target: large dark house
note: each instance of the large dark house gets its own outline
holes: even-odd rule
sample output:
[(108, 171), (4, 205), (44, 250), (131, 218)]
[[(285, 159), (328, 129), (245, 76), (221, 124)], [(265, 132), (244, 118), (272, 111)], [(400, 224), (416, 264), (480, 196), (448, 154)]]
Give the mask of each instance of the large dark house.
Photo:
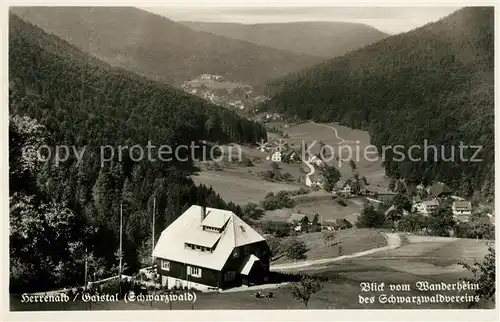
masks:
[(193, 205), (163, 231), (153, 252), (162, 284), (168, 288), (181, 287), (195, 288), (204, 291), (209, 290), (224, 289), (237, 286), (262, 283), (268, 280), (270, 250), (264, 238), (236, 215), (230, 211)]
[(428, 193), (429, 197), (436, 198), (441, 198), (446, 197), (451, 195), (452, 193), (451, 189), (443, 183), (441, 182), (437, 182), (432, 185), (432, 186), (428, 188)]

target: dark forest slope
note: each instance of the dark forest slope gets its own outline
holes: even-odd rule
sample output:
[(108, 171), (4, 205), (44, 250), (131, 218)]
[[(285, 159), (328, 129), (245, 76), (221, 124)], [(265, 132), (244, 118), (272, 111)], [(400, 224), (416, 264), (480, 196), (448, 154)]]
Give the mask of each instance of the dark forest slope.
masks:
[[(86, 139), (97, 143), (112, 142), (121, 143), (133, 138), (137, 143), (146, 144), (148, 139), (159, 140), (165, 144), (173, 142), (190, 142), (194, 140), (208, 139), (226, 141), (256, 142), (265, 132), (260, 125), (244, 119), (229, 111), (207, 103), (203, 100), (187, 94), (168, 85), (152, 81), (122, 69), (112, 67), (87, 55), (61, 39), (44, 33), (41, 29), (32, 26), (11, 15), (9, 64), (11, 97), (11, 112), (26, 114), (49, 126), (55, 134), (64, 136), (59, 139), (80, 144)], [(207, 128), (205, 126), (209, 118), (220, 126)], [(66, 126), (74, 126), (76, 131), (67, 131)], [(88, 131), (98, 130), (103, 132), (89, 135)]]
[[(338, 121), (351, 127), (368, 129), (376, 146), (394, 146), (400, 144), (408, 148), (414, 144), (422, 146), (426, 138), (429, 144), (446, 147), (446, 156), (450, 155), (451, 146), (455, 146), (456, 162), (440, 161), (435, 163), (431, 154), (426, 161), (409, 161), (397, 162), (388, 154), (386, 165), (389, 174), (411, 178), (417, 181), (445, 180), (466, 195), (475, 190), (491, 196), (493, 192), (494, 140), (494, 9), (476, 7), (462, 9), (437, 22), (429, 24), (407, 33), (390, 37), (344, 56), (339, 57), (274, 82), (268, 89), (272, 96), (266, 107), (303, 119), (313, 119), (319, 121)], [(460, 141), (465, 145), (479, 145), (483, 147), (477, 158), (483, 158), (481, 162), (458, 161)], [(465, 158), (469, 159), (475, 150), (470, 149)], [(416, 149), (413, 156), (418, 157)]]
[[(153, 198), (156, 203), (156, 236), (184, 210), (193, 204), (205, 204), (232, 210), (242, 216), (240, 207), (223, 201), (211, 188), (196, 186), (188, 176), (191, 165), (190, 160), (167, 161), (176, 154), (171, 153), (162, 155), (164, 162), (158, 157), (159, 145), (177, 147), (201, 140), (255, 142), (267, 134), (260, 125), (241, 118), (233, 113), (187, 94), (164, 83), (155, 82), (128, 71), (113, 67), (87, 55), (63, 40), (23, 21), (14, 15), (9, 16), (9, 117), (10, 269), (10, 288), (12, 292), (40, 291), (63, 286), (82, 285), (84, 273), (84, 257), (89, 258), (89, 274), (96, 274), (97, 278), (116, 275), (120, 206), (123, 205), (123, 239), (125, 271), (133, 275), (143, 259), (150, 260), (152, 210)], [(46, 162), (36, 162), (36, 155), (28, 154), (43, 145), (51, 146), (54, 157), (55, 146), (68, 146), (69, 159), (64, 149), (59, 149), (62, 160), (58, 165), (53, 158)], [(125, 149), (120, 159), (118, 152), (120, 146), (131, 148), (136, 145), (142, 147), (144, 154), (142, 158), (136, 153), (130, 156), (130, 149)], [(109, 151), (114, 147), (115, 155), (113, 162), (103, 162), (103, 151)], [(177, 154), (181, 159), (191, 156), (191, 152), (184, 149)], [(83, 156), (78, 163), (75, 156), (73, 146)], [(148, 140), (155, 147), (149, 157)], [(42, 157), (46, 156), (47, 149), (41, 149)]]
[(300, 22), (278, 23), (248, 24), (230, 23), (187, 21), (181, 23), (193, 29), (200, 31), (204, 31), (223, 36), (248, 41), (256, 44), (294, 52), (298, 53), (331, 58), (345, 54), (350, 51), (366, 46), (387, 37), (388, 35), (370, 26), (364, 24), (344, 22)]
[(283, 76), (288, 73), (321, 61), (315, 57), (290, 52), (194, 30), (161, 16), (130, 7), (12, 7), (11, 11), (19, 16), (68, 41), (82, 50), (91, 53), (112, 65), (122, 67), (155, 79), (178, 85), (204, 73), (219, 74), (236, 81), (240, 81), (253, 85), (264, 83), (271, 79)]

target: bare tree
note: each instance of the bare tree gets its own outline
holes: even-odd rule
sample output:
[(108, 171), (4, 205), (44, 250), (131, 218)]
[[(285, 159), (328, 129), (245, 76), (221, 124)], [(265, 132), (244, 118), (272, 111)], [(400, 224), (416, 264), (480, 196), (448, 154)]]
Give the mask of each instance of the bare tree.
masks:
[(324, 231), (323, 234), (323, 239), (325, 246), (329, 246), (332, 241), (335, 240), (336, 236), (336, 233), (332, 231)]
[(299, 282), (295, 283), (291, 288), (291, 292), (294, 298), (305, 305), (306, 309), (308, 307), (308, 303), (312, 294), (315, 294), (323, 288), (323, 285), (320, 280), (309, 277), (303, 277)]

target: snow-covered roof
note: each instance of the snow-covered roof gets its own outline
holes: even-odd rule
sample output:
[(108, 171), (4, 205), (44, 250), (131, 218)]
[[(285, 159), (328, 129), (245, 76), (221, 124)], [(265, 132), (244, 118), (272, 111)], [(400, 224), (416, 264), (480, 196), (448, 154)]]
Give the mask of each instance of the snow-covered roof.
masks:
[[(221, 270), (235, 247), (237, 247), (265, 240), (262, 236), (232, 212), (225, 210), (206, 207), (206, 218), (202, 217), (202, 206), (193, 205), (188, 209), (163, 231), (153, 251), (153, 256), (160, 258), (217, 270)], [(219, 225), (223, 222), (224, 229), (220, 232), (207, 230), (202, 229), (205, 223), (210, 223), (210, 225)], [(207, 247), (216, 247), (211, 251), (204, 251), (190, 248), (186, 246), (186, 243)]]

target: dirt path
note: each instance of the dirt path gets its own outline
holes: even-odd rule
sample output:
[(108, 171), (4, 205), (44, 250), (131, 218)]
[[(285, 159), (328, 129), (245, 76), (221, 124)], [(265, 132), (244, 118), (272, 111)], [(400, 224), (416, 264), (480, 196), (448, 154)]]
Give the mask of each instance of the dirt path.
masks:
[(346, 140), (342, 138), (338, 135), (338, 132), (336, 128), (332, 126), (324, 124), (313, 122), (315, 121), (309, 121), (312, 123), (316, 125), (325, 127), (329, 128), (333, 130), (337, 139), (341, 141), (340, 142), (336, 144), (357, 144), (355, 143), (357, 142), (353, 141)]
[(309, 178), (309, 182), (313, 183), (312, 182), (310, 178), (310, 176), (314, 174), (315, 173), (315, 169), (313, 165), (308, 161), (304, 161), (306, 160), (302, 161), (309, 167), (310, 171), (307, 175), (306, 173), (306, 186)]
[(383, 204), (383, 201), (376, 199), (368, 197), (366, 197), (367, 200), (378, 203)]
[[(338, 144), (342, 144), (346, 143), (347, 144), (351, 143), (355, 144), (357, 142), (353, 141), (349, 141), (342, 138), (338, 135), (338, 131), (335, 127), (324, 124), (317, 123), (313, 121), (310, 121), (310, 123), (314, 124), (319, 126), (326, 127), (333, 130), (337, 139), (341, 142), (336, 143)], [(314, 174), (315, 173), (315, 169), (313, 165), (309, 161), (303, 160), (304, 163), (310, 168), (310, 172), (306, 175), (306, 184), (308, 180), (308, 178), (310, 182), (310, 176)]]
[(288, 263), (275, 265), (271, 265), (270, 269), (275, 271), (292, 270), (299, 269), (315, 265), (327, 264), (330, 263), (340, 261), (347, 259), (359, 257), (368, 255), (373, 254), (378, 252), (391, 250), (397, 248), (401, 246), (401, 239), (398, 234), (392, 233), (383, 234), (387, 241), (387, 245), (382, 247), (372, 249), (351, 254), (337, 257), (333, 258), (320, 259), (314, 260), (308, 260), (292, 263)]

